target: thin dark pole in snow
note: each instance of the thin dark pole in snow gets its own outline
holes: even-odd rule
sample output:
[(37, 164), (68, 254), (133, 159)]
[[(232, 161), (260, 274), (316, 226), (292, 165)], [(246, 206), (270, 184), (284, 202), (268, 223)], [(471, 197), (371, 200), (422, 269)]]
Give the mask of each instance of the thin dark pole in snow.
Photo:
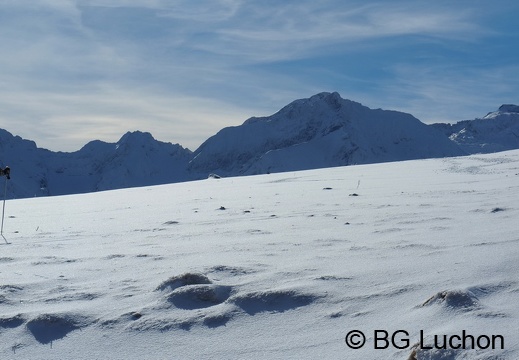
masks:
[(6, 177), (5, 182), (4, 198), (3, 203), (2, 218), (0, 234), (4, 240), (6, 244), (10, 244), (9, 243), (3, 234), (4, 218), (5, 211), (5, 207), (7, 192), (7, 179)]

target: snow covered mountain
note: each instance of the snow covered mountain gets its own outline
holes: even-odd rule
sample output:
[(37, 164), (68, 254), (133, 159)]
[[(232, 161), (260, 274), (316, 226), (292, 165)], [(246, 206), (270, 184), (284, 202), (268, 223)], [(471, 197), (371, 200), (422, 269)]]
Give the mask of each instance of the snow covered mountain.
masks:
[(436, 129), (427, 126), (411, 115), (395, 111), (373, 110), (353, 101), (342, 99), (337, 92), (317, 94), (308, 99), (296, 100), (272, 116), (259, 118), (250, 118), (241, 126), (225, 128), (202, 144), (195, 152), (189, 168), (194, 172), (213, 172), (224, 175), (241, 175), (300, 170), (356, 164), (362, 164), (460, 155), (465, 154), (459, 147)]
[(37, 147), (33, 141), (25, 140), (4, 130), (0, 130), (0, 150), (2, 166), (9, 165), (12, 169), (12, 181), (8, 182), (9, 192), (15, 198), (82, 193), (121, 188), (170, 183), (188, 180), (186, 168), (192, 156), (192, 152), (179, 146), (155, 140), (149, 133), (135, 132), (126, 134), (115, 144), (106, 143), (101, 141), (92, 141), (78, 151), (70, 153), (62, 152), (53, 152)]
[(211, 173), (227, 176), (248, 175), (405, 160), (457, 156), (475, 153), (499, 151), (519, 148), (519, 106), (505, 105), (481, 119), (450, 124), (425, 125), (410, 114), (379, 109), (374, 110), (353, 101), (342, 99), (338, 93), (323, 92), (306, 99), (296, 100), (271, 116), (250, 118), (239, 126), (224, 128), (201, 145), (194, 153), (180, 145), (156, 141), (150, 133), (128, 132), (115, 144), (96, 140), (89, 143), (78, 151), (70, 153), (49, 151), (37, 147), (35, 143), (0, 129), (0, 166), (11, 166), (13, 180), (8, 183), (9, 198), (72, 194), (141, 186), (171, 183), (207, 178)]
[(469, 153), (488, 153), (509, 150), (519, 148), (519, 106), (515, 105), (503, 105), (496, 111), (488, 114), (482, 118), (471, 120), (460, 121), (455, 124), (433, 124), (432, 126), (440, 130), (463, 149)]

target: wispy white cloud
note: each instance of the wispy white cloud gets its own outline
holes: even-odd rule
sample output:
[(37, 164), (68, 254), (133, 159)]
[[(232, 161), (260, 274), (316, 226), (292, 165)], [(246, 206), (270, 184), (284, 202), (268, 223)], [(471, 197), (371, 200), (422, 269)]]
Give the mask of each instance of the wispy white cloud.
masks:
[[(244, 2), (234, 1), (231, 11), (225, 12), (226, 16), (219, 17), (217, 22), (213, 18), (207, 19), (202, 15), (198, 21), (193, 17), (192, 28), (188, 30), (188, 35), (197, 34), (196, 41), (189, 42), (187, 46), (207, 53), (221, 55), (232, 58), (235, 63), (267, 62), (296, 59), (315, 55), (319, 49), (335, 46), (350, 46), (352, 51), (356, 45), (365, 46), (366, 40), (408, 35), (414, 35), (471, 40), (485, 31), (471, 20), (471, 12), (466, 10), (453, 12), (451, 7), (416, 6), (394, 2), (354, 2), (326, 1), (322, 2), (308, 1), (296, 1), (278, 2), (270, 7), (263, 2)], [(167, 15), (174, 19), (185, 19), (184, 13), (171, 12)]]
[[(231, 0), (209, 1), (155, 1), (148, 3), (141, 1), (96, 1), (80, 2), (84, 24), (94, 32), (99, 31), (98, 36), (128, 43), (136, 34), (174, 54), (184, 54), (189, 50), (201, 51), (208, 55), (220, 55), (233, 64), (238, 64), (295, 59), (315, 55), (315, 50), (332, 45), (344, 44), (350, 46), (371, 39), (408, 35), (415, 35), (472, 40), (484, 31), (472, 18), (472, 12), (468, 10), (453, 11), (452, 6), (420, 5), (397, 2), (361, 2), (327, 1), (317, 2), (308, 0), (276, 2)], [(146, 44), (138, 44), (142, 48), (146, 48)]]
[[(482, 96), (497, 100), (519, 90), (519, 85), (505, 72), (514, 66), (498, 61), (482, 67), (468, 60), (486, 40), (501, 36), (492, 26), (492, 21), (504, 11), (483, 1), (435, 2), (308, 0), (293, 1), (255, 0), (41, 0), (34, 2), (5, 0), (0, 3), (0, 44), (3, 53), (0, 59), (0, 127), (37, 141), (40, 145), (59, 150), (74, 150), (93, 138), (115, 142), (126, 130), (137, 129), (151, 132), (162, 140), (175, 142), (193, 148), (223, 126), (239, 124), (250, 116), (271, 114), (295, 98), (309, 96), (319, 91), (339, 91), (343, 95), (375, 107), (387, 107), (410, 111), (423, 120), (439, 119), (449, 114), (461, 114), (474, 100), (483, 105)], [(477, 90), (478, 78), (492, 85), (492, 89)]]

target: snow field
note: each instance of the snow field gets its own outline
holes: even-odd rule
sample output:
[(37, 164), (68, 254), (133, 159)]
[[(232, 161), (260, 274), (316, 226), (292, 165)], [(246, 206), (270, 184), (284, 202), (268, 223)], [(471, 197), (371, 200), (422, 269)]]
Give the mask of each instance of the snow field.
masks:
[[(519, 288), (519, 245), (517, 195), (519, 191), (519, 150), (485, 155), (356, 166), (256, 176), (204, 180), (194, 182), (76, 195), (7, 201), (4, 234), (12, 244), (0, 246), (0, 358), (5, 359), (106, 358), (115, 359), (317, 359), (497, 359), (519, 358), (518, 312)], [(505, 340), (504, 349), (399, 349), (393, 346), (377, 350), (373, 334), (378, 328), (389, 332), (407, 330), (411, 346), (417, 343), (422, 330), (429, 345), (437, 334), (501, 334)], [(350, 330), (361, 330), (367, 335), (366, 345), (357, 351), (347, 347), (344, 338)]]

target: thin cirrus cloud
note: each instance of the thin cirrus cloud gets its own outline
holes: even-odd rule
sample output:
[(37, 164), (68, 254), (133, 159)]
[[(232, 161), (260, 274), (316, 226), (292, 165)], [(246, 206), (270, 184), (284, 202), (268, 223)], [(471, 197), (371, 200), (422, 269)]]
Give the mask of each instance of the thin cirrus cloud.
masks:
[[(205, 24), (212, 29), (209, 35), (197, 37), (198, 41), (188, 44), (193, 49), (197, 49), (208, 53), (229, 56), (237, 63), (256, 63), (287, 60), (310, 57), (318, 50), (335, 45), (350, 46), (354, 52), (355, 48), (367, 45), (359, 43), (373, 39), (381, 39), (407, 35), (419, 35), (443, 38), (471, 38), (482, 30), (468, 20), (465, 11), (453, 13), (434, 9), (424, 11), (424, 7), (398, 6), (394, 3), (381, 3), (374, 5), (365, 5), (364, 2), (351, 6), (344, 6), (344, 2), (323, 2), (310, 2), (300, 1), (298, 2), (283, 2), (273, 7), (265, 6), (259, 2), (250, 2), (240, 8), (229, 13), (229, 17), (217, 23), (208, 20)], [(175, 19), (186, 19), (182, 13), (169, 12), (165, 16)], [(194, 21), (193, 26), (199, 26), (200, 22)]]
[[(0, 126), (18, 135), (35, 140), (39, 145), (53, 150), (74, 151), (93, 138), (114, 142), (127, 130), (149, 131), (161, 140), (179, 143), (192, 149), (224, 126), (237, 125), (252, 116), (269, 115), (296, 98), (307, 97), (321, 91), (339, 91), (342, 96), (368, 105), (411, 112), (424, 121), (453, 121), (482, 115), (505, 102), (513, 102), (519, 83), (507, 73), (516, 70), (517, 50), (512, 50), (518, 35), (505, 24), (513, 24), (512, 9), (504, 7), (505, 1), (414, 2), (400, 1), (346, 1), (200, 0), (47, 0), (29, 4), (22, 1), (6, 1), (0, 3), (0, 40), (2, 44), (0, 83)], [(483, 90), (476, 87), (480, 79), (490, 85)]]

